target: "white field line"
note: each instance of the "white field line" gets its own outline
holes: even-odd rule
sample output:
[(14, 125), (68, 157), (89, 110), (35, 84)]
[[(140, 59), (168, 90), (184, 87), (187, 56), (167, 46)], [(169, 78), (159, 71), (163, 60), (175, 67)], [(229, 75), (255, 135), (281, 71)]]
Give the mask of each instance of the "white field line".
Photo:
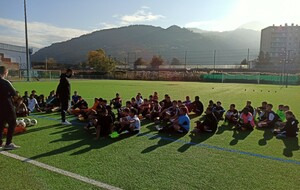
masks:
[(19, 156), (15, 154), (9, 153), (10, 152), (0, 150), (0, 154), (13, 158), (19, 160), (23, 162), (29, 163), (41, 168), (43, 168), (56, 173), (73, 178), (89, 184), (102, 188), (110, 190), (121, 190), (120, 188), (116, 187), (100, 182), (83, 176), (70, 172), (54, 167), (31, 159)]

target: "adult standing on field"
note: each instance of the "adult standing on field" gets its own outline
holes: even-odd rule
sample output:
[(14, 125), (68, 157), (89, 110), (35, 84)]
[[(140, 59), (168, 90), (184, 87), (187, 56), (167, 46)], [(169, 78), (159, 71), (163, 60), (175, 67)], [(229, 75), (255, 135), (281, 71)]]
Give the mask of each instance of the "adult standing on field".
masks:
[(67, 69), (66, 72), (61, 74), (60, 79), (59, 85), (57, 87), (56, 93), (59, 99), (61, 107), (61, 123), (65, 125), (71, 125), (71, 123), (70, 122), (66, 120), (66, 113), (68, 109), (69, 105), (70, 97), (70, 83), (68, 79), (69, 78), (73, 75), (73, 71), (71, 69)]
[[(12, 98), (13, 96), (17, 95), (17, 94), (15, 90), (10, 82), (3, 78), (7, 77), (8, 71), (6, 67), (2, 66), (0, 66), (0, 100), (1, 104), (0, 109), (0, 147), (4, 146), (3, 147), (3, 149), (8, 150), (19, 148), (19, 147), (12, 143), (12, 139), (15, 127), (16, 127), (16, 114), (15, 109), (13, 105)], [(6, 142), (5, 145), (1, 145), (3, 144), (2, 137), (4, 128), (6, 123), (8, 124), (8, 130), (6, 138)]]

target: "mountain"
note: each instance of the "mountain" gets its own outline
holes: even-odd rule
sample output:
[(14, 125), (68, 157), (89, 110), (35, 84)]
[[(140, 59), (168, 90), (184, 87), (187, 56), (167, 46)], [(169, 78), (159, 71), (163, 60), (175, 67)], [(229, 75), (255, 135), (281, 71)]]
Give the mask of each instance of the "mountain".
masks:
[(258, 21), (251, 21), (253, 22), (249, 22), (244, 24), (239, 27), (241, 29), (250, 29), (252, 30), (261, 31), (262, 29), (267, 27), (271, 25), (264, 22)]
[(161, 55), (166, 59), (170, 59), (181, 56), (184, 52), (201, 51), (226, 50), (255, 49), (259, 50), (260, 38), (260, 32), (246, 29), (238, 29), (233, 31), (223, 32), (207, 32), (198, 33), (194, 32), (190, 29), (185, 28), (181, 28), (175, 25), (165, 29), (164, 28), (145, 25), (132, 25), (132, 26), (96, 31), (85, 35), (62, 42), (53, 44), (47, 47), (41, 49), (32, 55), (32, 61), (37, 62), (42, 62), (47, 58), (53, 58), (60, 63), (78, 63), (86, 60), (89, 51), (103, 48), (106, 54), (121, 60), (127, 59), (127, 62), (133, 63), (136, 58), (141, 57), (148, 61), (154, 55)]

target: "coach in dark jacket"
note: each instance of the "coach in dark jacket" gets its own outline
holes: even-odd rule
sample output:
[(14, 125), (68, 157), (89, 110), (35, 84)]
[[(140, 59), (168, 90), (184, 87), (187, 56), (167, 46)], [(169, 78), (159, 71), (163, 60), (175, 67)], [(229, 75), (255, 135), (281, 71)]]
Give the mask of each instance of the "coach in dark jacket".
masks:
[(10, 82), (4, 79), (7, 75), (8, 71), (4, 66), (0, 66), (0, 100), (1, 104), (0, 109), (0, 148), (3, 144), (2, 139), (3, 132), (6, 122), (8, 125), (8, 129), (6, 139), (6, 143), (3, 147), (3, 149), (9, 150), (19, 148), (19, 147), (12, 143), (12, 139), (15, 127), (16, 127), (16, 114), (14, 106), (13, 107), (12, 97), (16, 95), (16, 91), (15, 90)]
[(68, 78), (69, 78), (73, 75), (73, 71), (71, 69), (67, 69), (66, 73), (61, 74), (60, 78), (60, 82), (57, 88), (56, 93), (60, 101), (61, 107), (61, 116), (62, 124), (68, 125), (72, 124), (66, 120), (66, 113), (68, 109), (70, 97), (70, 84)]

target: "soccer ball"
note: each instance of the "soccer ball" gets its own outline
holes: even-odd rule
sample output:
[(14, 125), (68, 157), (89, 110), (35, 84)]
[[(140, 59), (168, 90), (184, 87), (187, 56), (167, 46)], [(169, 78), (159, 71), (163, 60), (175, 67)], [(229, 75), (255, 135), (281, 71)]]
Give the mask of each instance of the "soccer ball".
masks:
[(35, 126), (33, 125), (37, 125), (37, 120), (35, 119), (31, 119), (31, 123), (30, 121), (31, 125)]
[(24, 123), (24, 119), (22, 118), (17, 118), (16, 122), (19, 123), (17, 122), (23, 121)]
[(26, 125), (26, 126), (30, 126), (31, 124), (31, 120), (29, 118), (25, 118), (24, 121)]
[(17, 126), (19, 126), (26, 127), (26, 123), (23, 121), (19, 121), (17, 124)]

